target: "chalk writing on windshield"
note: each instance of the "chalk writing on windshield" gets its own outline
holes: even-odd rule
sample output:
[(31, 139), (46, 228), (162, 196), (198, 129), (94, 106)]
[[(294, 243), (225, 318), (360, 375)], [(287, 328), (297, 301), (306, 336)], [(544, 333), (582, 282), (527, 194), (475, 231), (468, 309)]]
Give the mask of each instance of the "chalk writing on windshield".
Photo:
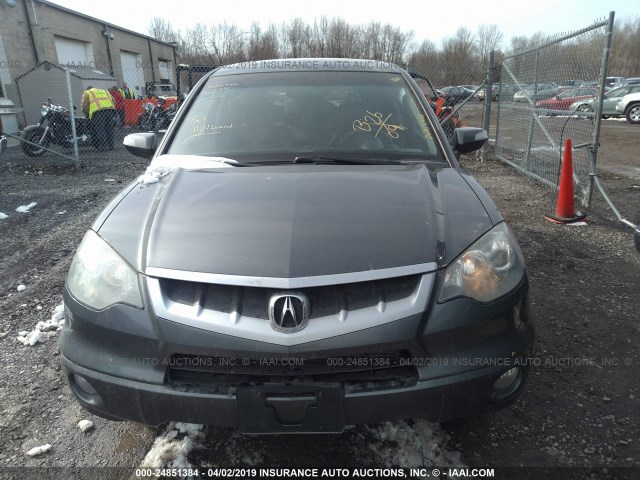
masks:
[(399, 132), (406, 130), (406, 127), (390, 123), (389, 121), (393, 114), (389, 114), (385, 116), (379, 112), (374, 112), (366, 111), (366, 115), (361, 119), (355, 120), (353, 123), (353, 130), (356, 131), (375, 132), (375, 137), (377, 137), (380, 133), (387, 134), (390, 138), (395, 139), (399, 138)]

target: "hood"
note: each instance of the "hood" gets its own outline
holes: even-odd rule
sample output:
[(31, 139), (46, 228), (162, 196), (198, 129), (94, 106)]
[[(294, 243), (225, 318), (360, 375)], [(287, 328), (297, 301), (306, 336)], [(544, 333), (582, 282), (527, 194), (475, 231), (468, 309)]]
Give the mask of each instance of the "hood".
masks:
[(156, 184), (136, 186), (115, 206), (99, 229), (99, 233), (131, 263), (143, 271), (148, 267), (194, 272), (279, 278), (293, 278), (357, 272), (436, 262), (440, 265), (447, 264), (493, 225), (487, 213), (470, 186), (455, 168), (428, 168), (423, 165), (354, 166), (308, 165), (229, 168), (192, 171), (176, 170)]

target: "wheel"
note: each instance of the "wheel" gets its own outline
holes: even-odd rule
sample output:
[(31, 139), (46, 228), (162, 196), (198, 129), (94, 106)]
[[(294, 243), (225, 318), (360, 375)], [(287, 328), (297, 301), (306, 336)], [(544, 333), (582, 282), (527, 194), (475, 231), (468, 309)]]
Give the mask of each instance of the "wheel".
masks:
[(590, 106), (586, 104), (584, 104), (579, 106), (578, 111), (583, 112), (593, 112), (593, 108)]
[(629, 123), (635, 124), (639, 124), (640, 122), (640, 103), (638, 103), (630, 106), (627, 110), (626, 114), (626, 118)]
[[(33, 157), (41, 156), (46, 150), (49, 144), (48, 138), (41, 142), (42, 136), (44, 135), (45, 129), (41, 127), (32, 129), (26, 132), (23, 137), (25, 141), (21, 144), (23, 152), (27, 154), (28, 156)], [(41, 146), (39, 147), (32, 144), (37, 144)]]

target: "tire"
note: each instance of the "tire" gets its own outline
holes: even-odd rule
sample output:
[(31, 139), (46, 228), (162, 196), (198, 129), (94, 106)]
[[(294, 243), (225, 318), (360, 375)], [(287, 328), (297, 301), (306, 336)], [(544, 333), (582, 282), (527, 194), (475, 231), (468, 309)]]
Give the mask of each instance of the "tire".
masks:
[(593, 112), (593, 109), (588, 105), (584, 104), (579, 106), (578, 111), (583, 112)]
[(636, 103), (629, 106), (626, 112), (626, 118), (629, 123), (634, 124), (640, 124), (640, 103)]
[(23, 137), (27, 142), (35, 143), (42, 146), (40, 148), (29, 143), (23, 142), (21, 144), (22, 149), (24, 153), (31, 157), (36, 157), (40, 156), (45, 153), (47, 146), (48, 148), (49, 142), (47, 138), (43, 143), (39, 143), (40, 139), (44, 133), (45, 129), (41, 127), (37, 127), (30, 130), (26, 131)]

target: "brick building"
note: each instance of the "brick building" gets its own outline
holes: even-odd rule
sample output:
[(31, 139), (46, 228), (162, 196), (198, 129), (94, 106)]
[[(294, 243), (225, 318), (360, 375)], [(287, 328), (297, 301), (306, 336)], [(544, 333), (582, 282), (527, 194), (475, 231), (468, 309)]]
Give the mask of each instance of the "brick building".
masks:
[(134, 89), (136, 96), (144, 96), (146, 82), (167, 82), (174, 83), (176, 54), (175, 45), (159, 41), (151, 37), (134, 32), (43, 0), (0, 0), (0, 97), (7, 97), (20, 107), (20, 98), (15, 79), (44, 62), (61, 65), (89, 67), (114, 77), (119, 84), (125, 82)]

